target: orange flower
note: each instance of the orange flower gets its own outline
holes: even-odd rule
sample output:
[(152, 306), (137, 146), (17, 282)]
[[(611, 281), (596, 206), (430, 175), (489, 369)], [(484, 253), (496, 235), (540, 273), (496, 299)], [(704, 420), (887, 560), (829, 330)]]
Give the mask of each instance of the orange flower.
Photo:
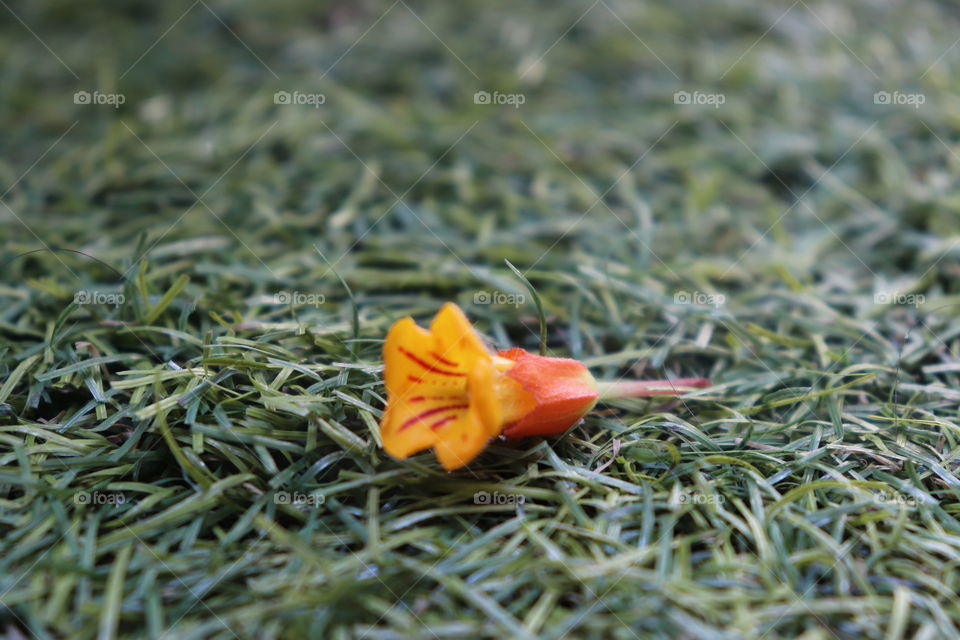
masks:
[(598, 383), (583, 364), (573, 359), (544, 357), (517, 348), (494, 353), (485, 346), (461, 310), (454, 303), (446, 303), (432, 320), (429, 331), (417, 326), (410, 316), (397, 321), (389, 330), (384, 347), (384, 374), (388, 405), (381, 422), (381, 438), (386, 452), (399, 459), (432, 447), (443, 467), (449, 471), (466, 465), (481, 452), (491, 438), (501, 435), (510, 438), (561, 433), (581, 419), (602, 398), (673, 394), (709, 384), (705, 379), (684, 379), (671, 382), (633, 381), (618, 383)]

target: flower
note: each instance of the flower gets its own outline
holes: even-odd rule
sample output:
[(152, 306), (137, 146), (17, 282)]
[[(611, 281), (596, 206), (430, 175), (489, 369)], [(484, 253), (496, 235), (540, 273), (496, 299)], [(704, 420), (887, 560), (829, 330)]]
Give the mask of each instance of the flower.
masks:
[(540, 356), (515, 348), (495, 353), (486, 347), (462, 311), (453, 302), (442, 306), (427, 330), (420, 327), (409, 316), (398, 321), (389, 329), (383, 349), (387, 406), (381, 422), (381, 437), (384, 449), (391, 455), (401, 459), (432, 446), (443, 468), (451, 471), (467, 464), (482, 451), (490, 439), (499, 435), (509, 438), (558, 434), (575, 424), (603, 398), (674, 394), (696, 387), (709, 386), (709, 382), (701, 378), (666, 381), (629, 381), (613, 383), (597, 382), (583, 364), (573, 359)]

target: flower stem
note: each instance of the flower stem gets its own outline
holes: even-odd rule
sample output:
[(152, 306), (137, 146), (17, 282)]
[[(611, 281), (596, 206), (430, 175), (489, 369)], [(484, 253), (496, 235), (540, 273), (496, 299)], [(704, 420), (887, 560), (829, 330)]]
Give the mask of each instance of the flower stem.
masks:
[(631, 380), (611, 382), (598, 381), (597, 386), (600, 400), (623, 398), (674, 395), (682, 394), (700, 388), (705, 388), (711, 385), (710, 381), (704, 378), (681, 378), (670, 380)]

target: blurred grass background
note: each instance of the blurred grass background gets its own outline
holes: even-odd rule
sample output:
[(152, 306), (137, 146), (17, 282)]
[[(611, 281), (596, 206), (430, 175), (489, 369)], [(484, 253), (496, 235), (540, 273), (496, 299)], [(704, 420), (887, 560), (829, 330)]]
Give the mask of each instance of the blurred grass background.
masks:
[[(25, 3), (0, 1), (0, 261), (0, 632), (8, 637), (331, 638), (958, 638), (958, 373), (958, 10), (950, 2), (769, 2), (317, 2)], [(409, 313), (424, 321), (446, 300), (458, 301), (495, 345), (537, 348), (537, 310), (504, 261), (514, 263), (538, 289), (548, 315), (550, 351), (588, 361), (599, 377), (708, 375), (717, 386), (672, 404), (619, 401), (560, 439), (494, 446), (466, 470), (445, 475), (428, 453), (397, 463), (379, 451), (380, 341), (390, 322)], [(522, 97), (522, 104), (476, 104), (476, 92)], [(278, 95), (323, 96), (321, 105), (276, 103)], [(76, 93), (109, 96), (120, 105), (76, 103)], [(478, 502), (478, 490), (510, 502)]]

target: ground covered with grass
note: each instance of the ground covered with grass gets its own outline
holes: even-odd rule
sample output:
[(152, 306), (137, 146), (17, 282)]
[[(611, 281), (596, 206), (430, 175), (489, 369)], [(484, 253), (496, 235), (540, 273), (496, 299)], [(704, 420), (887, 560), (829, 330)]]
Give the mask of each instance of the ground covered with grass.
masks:
[[(0, 633), (10, 638), (794, 638), (957, 638), (960, 621), (958, 228), (960, 217), (957, 10), (937, 2), (563, 2), (270, 2), (77, 3), (0, 3), (0, 261)], [(495, 443), (466, 469), (445, 474), (429, 452), (396, 462), (377, 446), (384, 399), (380, 346), (387, 327), (405, 314), (425, 322), (445, 300), (457, 301), (494, 345), (537, 349), (540, 330), (534, 298), (505, 262), (515, 264), (543, 301), (549, 354), (581, 358), (599, 378), (709, 376), (715, 386), (672, 401), (625, 400), (603, 406), (559, 439)]]

